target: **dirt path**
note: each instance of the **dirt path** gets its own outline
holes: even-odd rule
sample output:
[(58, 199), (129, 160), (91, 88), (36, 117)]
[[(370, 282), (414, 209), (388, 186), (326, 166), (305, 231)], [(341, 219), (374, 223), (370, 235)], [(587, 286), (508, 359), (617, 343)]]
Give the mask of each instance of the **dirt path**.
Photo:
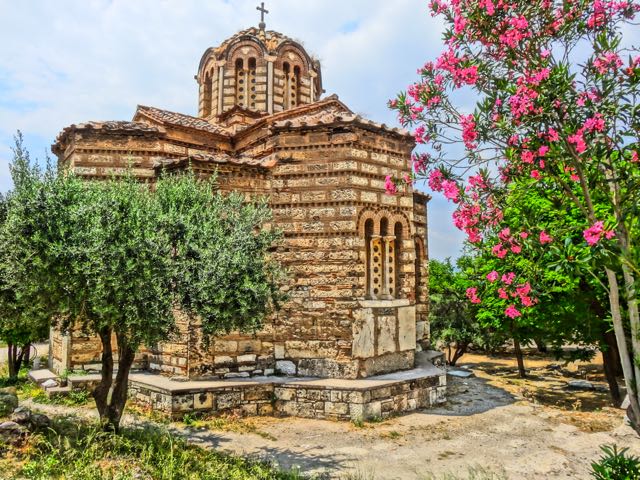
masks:
[[(465, 479), (469, 467), (481, 467), (505, 474), (494, 478), (523, 479), (588, 479), (589, 463), (599, 456), (599, 445), (609, 443), (630, 447), (634, 454), (640, 454), (640, 441), (630, 428), (623, 426), (621, 411), (612, 409), (595, 412), (574, 412), (537, 405), (515, 397), (504, 389), (493, 386), (484, 378), (457, 379), (450, 377), (449, 401), (445, 406), (359, 427), (349, 423), (289, 418), (280, 419), (268, 418), (233, 420), (239, 424), (230, 429), (246, 432), (189, 428), (174, 423), (170, 427), (193, 442), (203, 446), (274, 461), (286, 468), (298, 468), (307, 473), (324, 473), (333, 478), (382, 479), (413, 479), (428, 478), (428, 474), (454, 473)], [(68, 413), (75, 410), (43, 405), (32, 406), (49, 413)], [(95, 416), (94, 410), (82, 409), (83, 415)], [(128, 414), (126, 423), (140, 421)]]

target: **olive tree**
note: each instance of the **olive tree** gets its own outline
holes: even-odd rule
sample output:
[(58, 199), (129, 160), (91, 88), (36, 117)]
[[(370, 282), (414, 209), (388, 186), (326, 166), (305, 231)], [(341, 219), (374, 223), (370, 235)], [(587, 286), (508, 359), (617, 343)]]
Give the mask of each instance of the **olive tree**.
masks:
[[(191, 173), (161, 177), (153, 188), (133, 178), (114, 178), (99, 182), (85, 181), (67, 172), (44, 180), (24, 202), (19, 214), (9, 211), (7, 223), (12, 241), (24, 251), (29, 251), (28, 268), (39, 280), (36, 291), (37, 303), (57, 319), (63, 331), (80, 327), (97, 335), (102, 343), (101, 380), (93, 393), (104, 428), (117, 431), (126, 402), (129, 373), (141, 345), (153, 345), (167, 339), (175, 329), (175, 312), (179, 310), (201, 320), (204, 338), (229, 330), (256, 330), (280, 299), (279, 286), (281, 271), (268, 253), (278, 238), (278, 232), (265, 227), (271, 214), (264, 201), (249, 202), (239, 194), (224, 195), (216, 190), (214, 180), (199, 180)], [(115, 364), (114, 349), (117, 353), (117, 373)]]

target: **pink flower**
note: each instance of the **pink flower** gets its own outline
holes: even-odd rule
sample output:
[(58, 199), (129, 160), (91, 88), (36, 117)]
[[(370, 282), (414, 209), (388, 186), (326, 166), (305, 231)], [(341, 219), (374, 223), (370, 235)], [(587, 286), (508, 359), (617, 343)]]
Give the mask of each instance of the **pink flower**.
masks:
[(507, 227), (506, 227), (498, 233), (498, 237), (503, 241), (507, 241), (510, 239), (511, 235), (510, 229)]
[(521, 156), (521, 159), (523, 163), (532, 164), (534, 161), (534, 157), (535, 159), (534, 153), (528, 150), (524, 150)]
[(603, 221), (596, 221), (592, 226), (587, 229), (583, 231), (583, 235), (586, 241), (589, 246), (596, 246), (603, 237), (607, 239), (611, 239), (615, 236), (615, 232), (611, 230), (605, 230)]
[(639, 156), (638, 151), (632, 151), (631, 156), (631, 162), (636, 163), (640, 162), (640, 160)]
[(549, 147), (545, 145), (543, 145), (539, 147), (538, 152), (538, 156), (543, 157), (549, 151)]
[(535, 180), (539, 180), (541, 179), (541, 175), (539, 171), (537, 170), (532, 170), (531, 173), (531, 177), (535, 179)]
[(490, 272), (486, 277), (488, 281), (492, 282), (492, 283), (498, 280), (499, 276), (498, 272), (494, 270), (495, 271)]
[(605, 127), (605, 122), (602, 114), (598, 113), (593, 117), (589, 118), (584, 122), (583, 128), (586, 130), (591, 132), (596, 131), (600, 132), (604, 131)]
[(539, 235), (539, 240), (542, 245), (550, 243), (553, 241), (553, 238), (549, 235), (543, 230), (544, 231), (541, 231)]
[(504, 288), (499, 288), (498, 290), (498, 294), (499, 298), (504, 299), (509, 299), (509, 296), (507, 292)]
[(457, 203), (459, 199), (459, 188), (455, 181), (447, 180), (443, 180), (442, 185), (443, 193), (446, 198), (453, 201)]
[(521, 253), (522, 248), (518, 245), (514, 245), (516, 244), (512, 245), (510, 249), (513, 252), (511, 253), (517, 254)]
[(429, 174), (428, 185), (432, 190), (437, 192), (442, 191), (442, 185), (444, 177), (441, 171), (436, 169)]
[(596, 69), (600, 74), (604, 74), (610, 71), (614, 71), (621, 66), (622, 66), (623, 62), (619, 56), (614, 52), (607, 52), (602, 55), (594, 60), (593, 64)]
[(521, 301), (523, 305), (523, 306), (530, 307), (534, 305), (534, 301), (528, 296), (523, 296), (522, 298), (521, 296)]
[(430, 156), (425, 153), (414, 153), (412, 157), (413, 168), (415, 172), (421, 174), (425, 173), (430, 160)]
[(510, 305), (506, 308), (505, 313), (505, 315), (513, 319), (517, 318), (517, 317), (521, 316), (521, 313), (516, 309), (514, 305)]
[(515, 279), (516, 276), (514, 272), (510, 272), (506, 274), (503, 274), (501, 279), (503, 283), (507, 285), (511, 285)]
[(555, 142), (559, 140), (559, 136), (556, 130), (552, 128), (549, 128), (547, 132), (548, 137), (550, 142)]
[(501, 259), (502, 259), (507, 255), (508, 251), (504, 248), (502, 244), (497, 244), (499, 245), (494, 246), (492, 250), (492, 253), (497, 257)]
[(397, 193), (397, 187), (394, 182), (391, 176), (392, 175), (387, 175), (385, 179), (385, 185), (384, 185), (386, 193), (389, 195), (393, 195)]
[(519, 234), (522, 239), (527, 239), (529, 235), (527, 232), (522, 232)]
[(481, 303), (481, 301), (477, 294), (477, 288), (475, 287), (469, 287), (471, 288), (467, 288), (466, 293), (467, 298), (471, 301), (471, 303), (477, 304)]
[(469, 150), (474, 150), (477, 146), (476, 142), (478, 135), (477, 131), (475, 130), (476, 126), (475, 121), (473, 115), (461, 115), (460, 120), (463, 132), (462, 131), (462, 136), (465, 147)]
[(577, 153), (583, 153), (587, 149), (583, 134), (582, 128), (573, 135), (570, 135), (567, 139), (569, 143), (574, 143)]
[(415, 129), (414, 133), (414, 137), (416, 142), (422, 144), (427, 143), (428, 139), (429, 138), (425, 136), (426, 130), (426, 129), (422, 124)]
[(531, 291), (531, 286), (529, 282), (520, 285), (516, 288), (516, 292), (518, 296), (522, 297), (528, 295)]

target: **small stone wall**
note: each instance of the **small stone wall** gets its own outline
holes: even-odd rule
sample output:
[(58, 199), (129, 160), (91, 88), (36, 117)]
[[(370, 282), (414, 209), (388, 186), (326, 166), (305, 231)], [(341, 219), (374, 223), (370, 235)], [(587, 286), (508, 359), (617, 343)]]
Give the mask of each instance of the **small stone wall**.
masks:
[(387, 418), (392, 415), (431, 407), (446, 400), (446, 373), (436, 368), (424, 376), (402, 380), (374, 381), (356, 380), (350, 385), (340, 381), (303, 379), (292, 380), (273, 377), (273, 382), (225, 382), (229, 385), (204, 385), (200, 388), (170, 389), (155, 385), (149, 375), (132, 376), (129, 390), (131, 399), (137, 403), (165, 413), (177, 419), (187, 413), (238, 413), (246, 415), (279, 415), (321, 419), (348, 420)]

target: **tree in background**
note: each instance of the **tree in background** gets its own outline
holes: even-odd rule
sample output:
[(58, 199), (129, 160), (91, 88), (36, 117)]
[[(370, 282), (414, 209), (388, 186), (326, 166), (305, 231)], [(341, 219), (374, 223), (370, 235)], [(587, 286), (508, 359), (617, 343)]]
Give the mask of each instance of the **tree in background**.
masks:
[(457, 261), (457, 269), (448, 258), (443, 262), (433, 259), (429, 261), (429, 317), (432, 339), (438, 347), (446, 349), (448, 364), (455, 366), (458, 360), (466, 353), (471, 345), (480, 346), (484, 345), (485, 341), (482, 329), (477, 319), (477, 308), (468, 302), (466, 291), (472, 286), (472, 282), (459, 267), (469, 262), (464, 256)]
[[(508, 259), (522, 255), (526, 244), (541, 248), (578, 243), (591, 249), (589, 274), (606, 292), (630, 403), (629, 416), (637, 428), (640, 417), (637, 386), (640, 379), (640, 317), (636, 296), (636, 279), (640, 271), (637, 245), (640, 168), (638, 106), (640, 59), (636, 48), (623, 45), (622, 33), (640, 8), (636, 1), (545, 0), (504, 2), (499, 1), (435, 0), (430, 5), (434, 15), (444, 18), (446, 49), (434, 63), (427, 63), (420, 71), (421, 79), (391, 103), (405, 125), (415, 125), (416, 142), (427, 144), (430, 151), (414, 156), (414, 170), (428, 179), (430, 187), (458, 205), (453, 221), (468, 234), (469, 243), (490, 249), (499, 266), (496, 270), (500, 278), (511, 273)], [(536, 222), (523, 232), (506, 222), (504, 211), (510, 190), (527, 180), (531, 189), (561, 191), (564, 198), (557, 212), (572, 208), (577, 214), (574, 232), (556, 231)], [(541, 307), (538, 297), (544, 288), (523, 277), (512, 280), (506, 295), (517, 294), (501, 313), (512, 320), (525, 316)], [(457, 109), (456, 89), (474, 90), (477, 99), (473, 112)], [(485, 278), (476, 293), (481, 302), (500, 300), (501, 291)], [(467, 177), (467, 169), (487, 164), (489, 168)], [(454, 155), (457, 150), (443, 147), (457, 143), (464, 147), (463, 155)], [(501, 238), (491, 232), (506, 232)], [(532, 289), (527, 294), (517, 288)]]
[[(152, 189), (132, 178), (115, 178), (102, 182), (88, 182), (66, 173), (43, 176), (33, 189), (21, 196), (21, 208), (8, 210), (6, 229), (9, 247), (23, 253), (24, 273), (38, 280), (25, 284), (24, 296), (56, 319), (63, 331), (79, 327), (98, 336), (102, 344), (101, 381), (93, 393), (101, 419), (106, 429), (117, 431), (126, 404), (129, 373), (140, 345), (154, 345), (167, 339), (175, 330), (175, 310), (200, 320), (205, 338), (230, 330), (255, 331), (280, 299), (279, 287), (282, 274), (268, 253), (280, 236), (277, 232), (265, 227), (271, 216), (265, 202), (249, 203), (239, 194), (224, 195), (217, 191), (213, 180), (197, 180), (193, 174), (163, 176)], [(114, 379), (115, 364), (113, 338), (117, 341), (117, 372)]]
[(47, 338), (49, 329), (47, 313), (38, 307), (26, 293), (40, 280), (28, 270), (24, 261), (28, 253), (15, 247), (12, 243), (7, 230), (7, 219), (10, 210), (15, 211), (22, 209), (22, 199), (32, 194), (37, 189), (43, 173), (37, 166), (31, 164), (28, 153), (24, 148), (22, 135), (19, 131), (15, 138), (14, 157), (10, 170), (14, 186), (14, 190), (6, 195), (0, 195), (0, 339), (7, 343), (9, 376), (10, 381), (16, 381), (21, 367), (29, 363), (31, 347), (34, 342)]

